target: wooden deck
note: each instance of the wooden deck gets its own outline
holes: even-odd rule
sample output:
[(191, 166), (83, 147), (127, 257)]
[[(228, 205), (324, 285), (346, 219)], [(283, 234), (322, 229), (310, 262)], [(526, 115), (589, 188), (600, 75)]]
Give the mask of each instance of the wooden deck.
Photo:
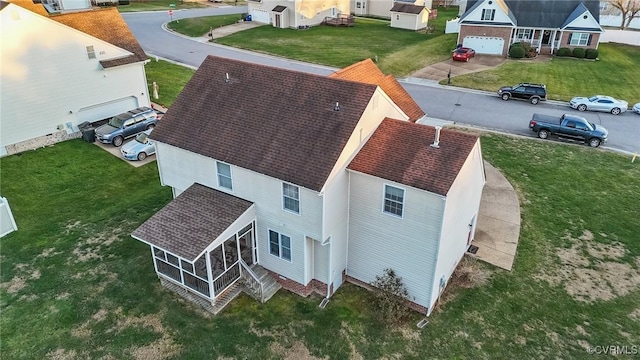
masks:
[(322, 24), (332, 26), (343, 26), (350, 27), (355, 25), (355, 19), (353, 16), (349, 15), (340, 15), (336, 18), (332, 17), (325, 17), (323, 21), (322, 20)]

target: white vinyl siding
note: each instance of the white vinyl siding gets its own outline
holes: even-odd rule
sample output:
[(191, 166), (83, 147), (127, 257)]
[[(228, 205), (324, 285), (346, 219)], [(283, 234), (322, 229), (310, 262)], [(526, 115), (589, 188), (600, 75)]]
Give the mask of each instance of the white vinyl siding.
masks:
[[(10, 3), (0, 14), (0, 32), (11, 35), (11, 41), (0, 41), (0, 51), (3, 55), (3, 69), (11, 69), (0, 74), (0, 81), (3, 90), (0, 111), (0, 147), (54, 133), (61, 128), (69, 132), (77, 130), (77, 116), (80, 109), (132, 96), (136, 98), (138, 106), (150, 106), (143, 63), (104, 69), (94, 61), (87, 61), (87, 44), (92, 44), (98, 61), (127, 56), (129, 52)], [(64, 39), (64, 46), (51, 46), (51, 39), (43, 34), (56, 34), (56, 39)], [(20, 20), (13, 20), (10, 15), (18, 11)], [(64, 86), (64, 96), (57, 96), (62, 85)], [(10, 54), (20, 54), (20, 56), (7, 56)], [(107, 117), (115, 114), (102, 114)]]
[(300, 210), (299, 188), (297, 186), (285, 183), (282, 184), (283, 204), (283, 209), (299, 214)]
[(390, 216), (380, 211), (380, 205), (383, 201), (384, 194), (380, 190), (386, 181), (366, 174), (350, 171), (349, 218), (349, 234), (347, 274), (366, 283), (374, 281), (376, 276), (382, 275), (385, 268), (391, 268), (401, 277), (408, 290), (411, 300), (423, 306), (429, 306), (436, 262), (437, 246), (440, 233), (443, 213), (444, 201), (441, 196), (410, 187), (405, 187), (404, 218)]
[(231, 168), (229, 164), (222, 163), (220, 162), (216, 162), (217, 171), (218, 179), (218, 186), (225, 188), (229, 190), (233, 190), (232, 181)]
[(403, 212), (404, 196), (405, 192), (403, 189), (384, 184), (384, 193), (383, 212), (403, 218)]
[[(256, 228), (256, 241), (258, 248), (259, 263), (264, 267), (304, 285), (304, 261), (298, 261), (304, 258), (304, 242), (306, 236), (317, 239), (322, 239), (322, 198), (314, 191), (298, 186), (300, 202), (304, 204), (304, 217), (282, 209), (282, 181), (266, 175), (258, 173), (230, 164), (233, 177), (233, 186), (234, 196), (253, 202), (255, 206)], [(196, 182), (215, 189), (217, 187), (216, 160), (162, 143), (157, 143), (158, 167), (163, 185), (171, 186), (179, 190), (184, 190)], [(291, 256), (292, 262), (285, 261), (269, 254), (268, 229), (288, 236), (291, 240)]]

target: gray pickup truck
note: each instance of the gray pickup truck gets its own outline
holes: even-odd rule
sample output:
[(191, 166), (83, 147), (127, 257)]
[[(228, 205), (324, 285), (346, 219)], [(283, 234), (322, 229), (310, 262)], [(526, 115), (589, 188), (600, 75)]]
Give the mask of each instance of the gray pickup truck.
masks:
[(529, 128), (533, 131), (537, 133), (538, 137), (542, 139), (546, 139), (551, 135), (555, 135), (561, 138), (585, 142), (592, 147), (596, 147), (607, 142), (608, 132), (603, 126), (588, 122), (585, 118), (569, 114), (563, 114), (560, 118), (553, 116), (535, 113), (529, 124)]

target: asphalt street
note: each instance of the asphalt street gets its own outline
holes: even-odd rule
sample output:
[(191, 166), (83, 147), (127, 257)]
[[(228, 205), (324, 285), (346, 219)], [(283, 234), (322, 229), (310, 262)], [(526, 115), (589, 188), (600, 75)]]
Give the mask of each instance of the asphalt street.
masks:
[[(640, 115), (629, 112), (616, 116), (606, 113), (585, 112), (580, 113), (572, 109), (565, 103), (550, 101), (535, 106), (523, 101), (503, 101), (494, 93), (456, 88), (440, 85), (433, 81), (414, 78), (398, 79), (428, 116), (457, 124), (533, 137), (536, 135), (527, 128), (533, 112), (559, 116), (565, 113), (574, 113), (583, 116), (589, 121), (602, 125), (609, 130), (609, 143), (604, 147), (631, 153), (640, 152)], [(277, 67), (323, 75), (333, 72), (334, 68), (265, 55), (228, 47), (182, 36), (164, 29), (162, 25), (171, 20), (167, 12), (127, 13), (121, 14), (143, 48), (148, 54), (196, 68), (200, 65), (208, 54)], [(185, 18), (242, 13), (247, 11), (246, 7), (223, 6), (179, 11), (173, 11), (173, 19), (178, 21)], [(509, 84), (496, 84), (496, 89), (500, 86)], [(590, 96), (594, 94), (578, 94)]]

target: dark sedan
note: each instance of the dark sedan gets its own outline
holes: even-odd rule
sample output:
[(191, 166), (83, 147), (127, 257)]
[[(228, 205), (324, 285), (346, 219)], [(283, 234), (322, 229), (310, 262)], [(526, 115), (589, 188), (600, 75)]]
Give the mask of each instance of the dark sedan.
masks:
[(472, 58), (475, 56), (475, 50), (465, 47), (458, 47), (453, 53), (452, 59), (455, 61), (463, 61), (467, 62)]

